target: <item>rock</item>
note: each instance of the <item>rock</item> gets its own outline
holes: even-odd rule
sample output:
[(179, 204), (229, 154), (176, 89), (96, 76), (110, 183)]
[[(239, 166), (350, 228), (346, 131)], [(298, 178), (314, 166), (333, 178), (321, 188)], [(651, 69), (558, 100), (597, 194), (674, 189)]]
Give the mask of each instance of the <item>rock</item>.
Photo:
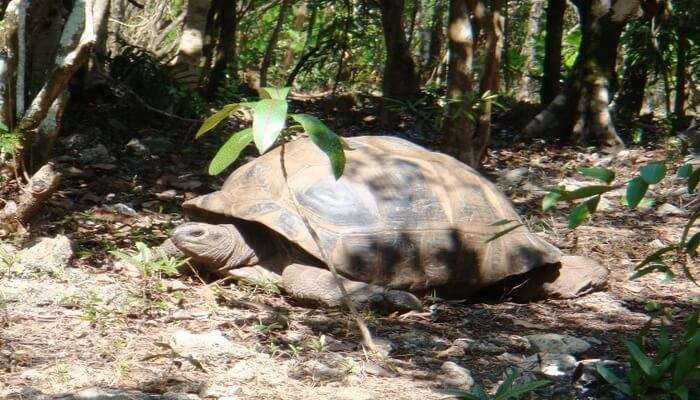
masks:
[(575, 298), (599, 289), (606, 285), (609, 272), (607, 268), (593, 259), (581, 256), (566, 255), (561, 258), (561, 263), (550, 266), (539, 268), (527, 274), (527, 280), (512, 291), (512, 297), (522, 301), (529, 301), (544, 298), (559, 298), (566, 299)]
[(75, 150), (79, 150), (85, 147), (90, 141), (90, 136), (83, 134), (76, 133), (68, 136), (62, 139), (61, 142), (67, 148)]
[(58, 235), (53, 238), (42, 238), (38, 243), (26, 250), (17, 262), (16, 267), (23, 274), (26, 270), (29, 274), (36, 273), (60, 274), (69, 266), (73, 256), (73, 252), (71, 243), (67, 237), (62, 235)]
[(526, 371), (536, 372), (540, 372), (548, 376), (555, 377), (560, 377), (567, 376), (573, 373), (577, 366), (576, 358), (570, 354), (554, 353), (537, 353), (520, 362), (518, 366)]
[(241, 358), (252, 356), (252, 352), (243, 346), (234, 344), (230, 341), (218, 330), (196, 334), (182, 329), (175, 332), (170, 340), (170, 344), (174, 350), (183, 356), (189, 356), (201, 362), (205, 360), (210, 361), (222, 359)]
[(224, 396), (232, 396), (241, 393), (241, 389), (238, 385), (227, 386), (216, 384), (212, 384), (204, 383), (200, 388), (198, 394), (201, 397), (215, 397), (220, 398)]
[(362, 371), (366, 374), (381, 377), (388, 377), (395, 376), (391, 372), (379, 365), (372, 362), (368, 362), (363, 365)]
[(106, 146), (102, 144), (97, 144), (96, 146), (85, 149), (83, 149), (80, 153), (79, 161), (89, 164), (94, 163), (110, 163), (116, 160), (110, 153)]
[(502, 171), (498, 179), (498, 183), (502, 186), (507, 188), (517, 186), (523, 182), (526, 178), (529, 171), (528, 167), (520, 167), (510, 170)]
[(137, 138), (132, 138), (126, 145), (126, 149), (131, 153), (141, 156), (146, 155), (150, 153), (149, 148), (145, 145)]
[(376, 348), (380, 356), (386, 357), (398, 348), (391, 340), (385, 338), (379, 337), (372, 337), (373, 341)]
[(448, 361), (442, 364), (441, 369), (443, 373), (440, 378), (440, 379), (444, 385), (450, 387), (466, 391), (470, 390), (474, 384), (474, 380), (469, 370), (466, 369), (451, 361)]
[(227, 371), (227, 376), (236, 381), (243, 382), (251, 380), (255, 378), (256, 374), (256, 366), (250, 362), (244, 361), (238, 361), (234, 366)]
[(68, 397), (62, 397), (61, 400), (135, 400), (151, 400), (152, 397), (144, 393), (133, 391), (126, 391), (114, 389), (103, 389), (96, 387), (84, 389), (73, 395)]
[(125, 204), (121, 203), (116, 203), (118, 204), (111, 205), (107, 205), (103, 207), (107, 211), (128, 216), (137, 216), (138, 214), (133, 208)]
[(587, 342), (581, 339), (571, 336), (552, 333), (529, 335), (524, 337), (536, 348), (542, 353), (565, 354), (577, 354), (585, 352), (591, 348), (591, 345)]
[(344, 378), (346, 374), (342, 369), (330, 366), (319, 361), (315, 360), (308, 360), (302, 364), (302, 370), (309, 375), (311, 375), (314, 379), (323, 380), (340, 380)]
[(353, 387), (343, 387), (332, 390), (334, 391), (325, 398), (329, 400), (375, 400), (378, 398), (376, 394), (359, 388)]
[(499, 355), (506, 352), (505, 348), (494, 344), (487, 341), (482, 341), (464, 338), (455, 340), (454, 344), (462, 348), (466, 351), (472, 354)]
[(581, 376), (577, 379), (584, 382), (596, 382), (594, 381), (606, 382), (599, 374), (597, 370), (597, 364), (601, 364), (618, 376), (621, 377), (625, 376), (625, 368), (621, 363), (611, 360), (591, 359), (580, 360), (580, 368), (582, 368)]
[(179, 180), (171, 182), (171, 185), (176, 188), (184, 190), (192, 190), (197, 188), (203, 185), (203, 183), (199, 181), (194, 179), (189, 179), (191, 180)]
[(155, 194), (156, 197), (161, 200), (170, 200), (177, 199), (178, 195), (177, 191), (173, 189), (169, 189)]
[(685, 213), (684, 211), (677, 207), (669, 203), (665, 203), (660, 206), (656, 210), (655, 214), (659, 216), (684, 215)]
[(613, 297), (613, 295), (607, 292), (597, 292), (575, 300), (575, 304), (582, 306), (595, 312), (606, 314), (616, 318), (620, 315), (624, 315), (628, 318), (636, 318), (640, 320), (646, 320), (648, 317), (643, 313), (634, 312), (625, 306), (623, 302)]

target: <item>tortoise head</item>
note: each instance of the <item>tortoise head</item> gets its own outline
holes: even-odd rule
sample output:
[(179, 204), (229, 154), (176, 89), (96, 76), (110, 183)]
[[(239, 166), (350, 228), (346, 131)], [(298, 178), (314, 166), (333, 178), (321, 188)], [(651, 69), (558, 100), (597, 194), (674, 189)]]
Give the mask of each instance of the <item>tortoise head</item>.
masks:
[(203, 223), (187, 223), (176, 228), (171, 239), (174, 246), (197, 263), (202, 264), (214, 270), (230, 269), (248, 265), (257, 261), (255, 254), (235, 225), (229, 224), (223, 224), (219, 225)]

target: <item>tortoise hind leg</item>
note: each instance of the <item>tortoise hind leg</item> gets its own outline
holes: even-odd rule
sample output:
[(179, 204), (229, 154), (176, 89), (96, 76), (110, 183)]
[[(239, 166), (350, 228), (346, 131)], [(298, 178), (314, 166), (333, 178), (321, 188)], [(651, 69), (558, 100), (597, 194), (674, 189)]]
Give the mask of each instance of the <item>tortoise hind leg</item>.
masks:
[(593, 259), (581, 256), (566, 255), (561, 258), (560, 263), (541, 267), (534, 270), (527, 274), (525, 282), (515, 288), (510, 294), (515, 299), (521, 301), (530, 301), (545, 298), (553, 298), (566, 299), (578, 297), (600, 289), (606, 285), (609, 272), (607, 268)]
[[(342, 294), (331, 272), (327, 269), (300, 264), (291, 264), (285, 268), (282, 274), (282, 286), (291, 297), (303, 303), (319, 304), (329, 307), (336, 307), (342, 304)], [(381, 286), (341, 278), (345, 288), (354, 303), (360, 305), (367, 305), (387, 311), (400, 311), (421, 310), (420, 300), (410, 293), (397, 290), (390, 290)]]

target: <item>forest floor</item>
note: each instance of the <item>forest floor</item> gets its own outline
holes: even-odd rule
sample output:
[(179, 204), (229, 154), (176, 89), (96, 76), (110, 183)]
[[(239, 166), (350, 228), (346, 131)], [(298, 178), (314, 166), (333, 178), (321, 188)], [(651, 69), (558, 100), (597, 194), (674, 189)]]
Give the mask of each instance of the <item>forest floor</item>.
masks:
[[(664, 145), (635, 146), (612, 160), (590, 151), (550, 144), (514, 145), (502, 129), (483, 169), (512, 200), (529, 228), (568, 253), (591, 256), (610, 268), (609, 286), (603, 290), (574, 300), (550, 300), (523, 304), (511, 302), (451, 301), (428, 297), (423, 299), (425, 312), (400, 315), (363, 314), (371, 330), (389, 356), (379, 357), (363, 352), (356, 326), (343, 310), (300, 308), (270, 285), (238, 286), (189, 272), (178, 276), (143, 278), (116, 261), (110, 251), (132, 249), (137, 241), (157, 246), (184, 219), (179, 206), (184, 200), (219, 188), (223, 178), (206, 176), (204, 170), (217, 144), (200, 145), (190, 139), (196, 127), (180, 128), (179, 137), (162, 126), (131, 131), (130, 122), (97, 109), (82, 113), (80, 124), (68, 125), (56, 153), (66, 172), (61, 189), (26, 236), (5, 236), (4, 259), (0, 256), (0, 397), (15, 399), (67, 398), (98, 399), (146, 398), (145, 394), (174, 399), (443, 399), (449, 386), (459, 386), (461, 377), (443, 371), (446, 360), (468, 369), (476, 384), (492, 391), (510, 368), (524, 371), (524, 377), (548, 378), (553, 384), (538, 391), (542, 398), (591, 399), (620, 397), (593, 374), (595, 359), (628, 362), (622, 339), (632, 338), (646, 322), (645, 303), (654, 300), (674, 313), (669, 325), (676, 338), (699, 290), (682, 277), (666, 284), (654, 273), (633, 281), (629, 277), (634, 266), (652, 251), (677, 241), (692, 206), (698, 207), (699, 197), (685, 193), (683, 180), (670, 177), (652, 188), (648, 197), (655, 200), (647, 209), (631, 211), (620, 203), (621, 191), (608, 194), (598, 213), (576, 230), (566, 228), (569, 207), (563, 206), (541, 213), (542, 189), (563, 182), (573, 186), (586, 181), (575, 169), (600, 163), (616, 170), (620, 182), (633, 176), (640, 167), (653, 160), (668, 160), (673, 175), (682, 158)], [(42, 237), (67, 236), (76, 254), (67, 268), (41, 272), (23, 270), (10, 262), (11, 245), (27, 247)], [(526, 336), (547, 333), (572, 336), (590, 343), (590, 348), (549, 361)], [(377, 132), (370, 118), (356, 117), (367, 124), (335, 130), (348, 133)], [(0, 188), (0, 198), (9, 194), (11, 184)], [(548, 361), (563, 372), (547, 369)]]

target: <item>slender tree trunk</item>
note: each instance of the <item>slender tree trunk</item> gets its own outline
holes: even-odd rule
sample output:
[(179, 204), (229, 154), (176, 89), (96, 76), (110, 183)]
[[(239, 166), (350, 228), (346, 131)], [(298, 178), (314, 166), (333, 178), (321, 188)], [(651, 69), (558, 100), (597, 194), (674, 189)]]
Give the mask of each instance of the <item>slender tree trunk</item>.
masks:
[[(292, 12), (294, 19), (293, 17), (292, 29), (300, 35), (303, 31), (305, 22), (308, 12), (308, 8), (307, 1), (302, 1), (295, 7), (294, 7)], [(288, 71), (293, 64), (294, 60), (294, 52), (292, 46), (289, 46), (282, 60), (281, 67), (284, 71)]]
[(317, 4), (314, 4), (311, 9), (305, 42), (303, 48), (302, 54), (294, 67), (287, 77), (285, 84), (285, 86), (290, 87), (292, 86), (296, 78), (306, 64), (321, 48), (320, 33), (317, 37), (317, 41), (313, 48), (308, 48), (313, 38), (313, 33), (317, 18), (317, 11), (318, 9)]
[(459, 159), (473, 166), (478, 165), (478, 158), (474, 153), (475, 144), (474, 139), (475, 127), (472, 121), (473, 117), (472, 103), (469, 98), (473, 90), (473, 71), (474, 37), (466, 2), (462, 0), (449, 0), (448, 33), (448, 45), (447, 102), (443, 129), (445, 142), (449, 152), (454, 152)]
[(678, 120), (685, 120), (686, 109), (687, 93), (686, 89), (687, 81), (688, 52), (689, 48), (688, 28), (685, 20), (681, 16), (678, 23), (677, 44), (676, 52), (677, 54), (676, 60), (675, 81), (675, 95), (673, 112)]
[(416, 76), (414, 63), (408, 48), (403, 21), (404, 5), (404, 0), (380, 0), (382, 23), (386, 47), (386, 59), (382, 85), (383, 96), (399, 100), (407, 100), (413, 98), (418, 92), (418, 80)]
[(284, 0), (281, 5), (275, 26), (271, 34), (261, 63), (259, 75), (260, 87), (264, 87), (268, 85), (267, 78), (269, 67), (271, 65), (275, 49), (279, 40), (280, 33), (289, 8), (291, 5), (291, 0)]
[(444, 0), (436, 0), (435, 6), (433, 12), (429, 38), (426, 55), (423, 58), (424, 63), (423, 63), (421, 76), (423, 77), (423, 81), (425, 81), (430, 77), (441, 62), (442, 51), (444, 40)]
[[(411, 55), (406, 38), (404, 26), (404, 0), (381, 0), (380, 4), (382, 24), (386, 48), (386, 56), (382, 84), (383, 97), (397, 100), (411, 100), (417, 96), (419, 89), (419, 82), (416, 74), (414, 62)], [(396, 123), (396, 116), (391, 114), (387, 108), (383, 107), (381, 118), (384, 125), (393, 127)]]
[(332, 94), (336, 94), (339, 84), (343, 79), (344, 70), (345, 64), (345, 60), (348, 51), (350, 30), (353, 22), (353, 12), (351, 0), (344, 0), (345, 5), (346, 17), (344, 21), (342, 45), (341, 43), (338, 59), (338, 66), (333, 85)]
[[(235, 65), (236, 57), (236, 36), (238, 25), (238, 17), (236, 12), (238, 0), (227, 0), (219, 3), (218, 31), (218, 36), (214, 50), (213, 63), (208, 81), (207, 93), (207, 97), (211, 98), (215, 94), (216, 90), (224, 81), (226, 69), (229, 65)], [(235, 75), (235, 67), (233, 72)]]
[(408, 33), (407, 35), (408, 39), (407, 48), (411, 49), (413, 42), (417, 24), (418, 24), (421, 18), (421, 13), (422, 9), (421, 0), (414, 0), (414, 6), (411, 12), (411, 18)]
[(202, 61), (205, 34), (210, 5), (213, 0), (187, 0), (187, 14), (185, 20), (185, 25), (179, 42), (179, 46), (174, 63), (175, 65), (183, 63), (194, 66), (201, 67)]
[(624, 62), (623, 76), (618, 95), (615, 102), (616, 106), (616, 115), (621, 118), (629, 119), (638, 117), (644, 104), (644, 96), (647, 83), (649, 70), (651, 65), (651, 59), (648, 55), (653, 53), (650, 23), (649, 21), (638, 20), (633, 22), (628, 28), (625, 34), (625, 40), (627, 48), (626, 55)]
[(532, 0), (531, 6), (532, 8), (528, 19), (523, 48), (524, 58), (523, 64), (521, 70), (521, 74), (518, 85), (518, 91), (515, 98), (520, 101), (531, 101), (535, 92), (534, 83), (530, 74), (530, 70), (535, 60), (536, 50), (536, 43), (539, 30), (539, 23), (543, 9), (543, 0)]
[(618, 0), (612, 3), (602, 0), (589, 1), (577, 0), (575, 4), (579, 11), (582, 36), (578, 57), (564, 89), (547, 107), (526, 126), (525, 135), (533, 136), (556, 132), (559, 136), (580, 143), (594, 137), (603, 151), (613, 153), (618, 151), (625, 146), (617, 134), (610, 114), (609, 105), (611, 88), (616, 87), (615, 63), (617, 59), (617, 51), (621, 34), (627, 19), (639, 6), (639, 0)]
[(551, 103), (560, 91), (562, 49), (563, 27), (564, 14), (566, 9), (566, 0), (547, 0), (546, 19), (545, 52), (543, 66), (543, 74), (540, 97), (542, 105)]
[(473, 152), (473, 156), (475, 163), (471, 166), (478, 167), (486, 154), (487, 147), (490, 142), (491, 130), (492, 101), (486, 95), (488, 94), (493, 95), (497, 93), (499, 85), (498, 81), (504, 43), (504, 19), (497, 10), (489, 14), (485, 25), (486, 31), (486, 46), (485, 63), (480, 84), (480, 93), (483, 100), (481, 107), (477, 128), (478, 133)]

